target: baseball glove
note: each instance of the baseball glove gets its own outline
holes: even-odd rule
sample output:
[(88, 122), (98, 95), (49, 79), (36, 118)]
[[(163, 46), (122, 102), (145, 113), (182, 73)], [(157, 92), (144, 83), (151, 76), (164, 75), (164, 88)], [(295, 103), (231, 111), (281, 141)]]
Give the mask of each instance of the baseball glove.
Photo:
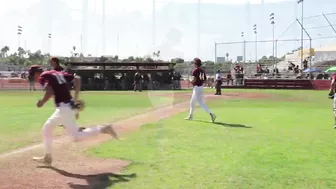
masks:
[(83, 111), (85, 107), (85, 102), (82, 100), (78, 100), (76, 101), (71, 104), (72, 108), (78, 110), (79, 111)]
[(329, 100), (330, 99), (334, 99), (335, 92), (334, 94), (334, 92), (330, 92), (328, 95)]

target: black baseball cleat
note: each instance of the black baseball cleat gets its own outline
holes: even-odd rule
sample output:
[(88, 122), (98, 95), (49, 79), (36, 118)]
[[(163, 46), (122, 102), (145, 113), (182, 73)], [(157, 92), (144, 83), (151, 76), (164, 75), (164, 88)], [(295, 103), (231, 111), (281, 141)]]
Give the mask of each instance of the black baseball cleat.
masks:
[(112, 125), (108, 124), (109, 125), (105, 125), (101, 130), (101, 133), (108, 134), (109, 134), (116, 139), (119, 140), (119, 138), (115, 130), (114, 130)]

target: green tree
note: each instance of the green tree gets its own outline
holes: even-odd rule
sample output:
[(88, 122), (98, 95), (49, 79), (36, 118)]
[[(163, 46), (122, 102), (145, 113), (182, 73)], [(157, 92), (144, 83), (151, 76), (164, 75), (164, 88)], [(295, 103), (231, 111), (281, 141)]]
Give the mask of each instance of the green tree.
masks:
[(0, 56), (3, 57), (7, 57), (8, 56), (7, 52), (8, 53), (10, 49), (9, 48), (8, 46), (4, 46), (1, 50), (0, 53), (1, 51)]
[(131, 57), (128, 57), (128, 61), (134, 61), (135, 60), (133, 56), (129, 56)]
[(18, 51), (19, 58), (20, 57), (21, 57), (26, 54), (26, 51), (21, 47), (19, 47), (17, 51)]
[(172, 61), (170, 62), (175, 63), (184, 63), (184, 59), (180, 58), (175, 58), (170, 60)]

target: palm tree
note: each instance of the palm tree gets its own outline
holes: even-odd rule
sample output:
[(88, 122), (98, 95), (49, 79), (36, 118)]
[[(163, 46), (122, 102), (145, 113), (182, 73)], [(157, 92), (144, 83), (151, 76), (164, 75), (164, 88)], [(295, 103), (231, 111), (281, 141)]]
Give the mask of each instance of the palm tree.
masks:
[(226, 58), (228, 62), (229, 60), (229, 53), (226, 53)]
[(19, 47), (18, 50), (18, 54), (21, 58), (24, 54), (26, 54), (25, 50), (21, 47)]
[(9, 50), (10, 50), (8, 46), (4, 46), (1, 50), (1, 54), (3, 57), (7, 57), (8, 55), (7, 54)]

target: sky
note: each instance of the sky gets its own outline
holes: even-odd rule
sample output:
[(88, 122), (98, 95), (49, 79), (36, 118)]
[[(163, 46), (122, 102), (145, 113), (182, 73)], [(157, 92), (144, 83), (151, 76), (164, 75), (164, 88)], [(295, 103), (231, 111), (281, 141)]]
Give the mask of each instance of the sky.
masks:
[[(200, 13), (200, 29), (198, 33), (198, 0), (155, 0), (155, 38), (153, 38), (153, 0), (106, 0), (105, 7), (105, 20), (103, 25), (103, 0), (0, 0), (0, 21), (4, 27), (0, 28), (0, 47), (8, 45), (13, 53), (19, 46), (34, 51), (40, 49), (44, 52), (48, 52), (56, 56), (70, 56), (73, 46), (77, 47), (76, 52), (94, 56), (109, 55), (117, 55), (121, 57), (150, 55), (155, 51), (160, 50), (162, 59), (167, 60), (178, 57), (186, 59), (197, 57), (207, 60), (214, 60), (215, 54), (215, 43), (236, 42), (241, 43), (218, 45), (216, 50), (218, 58), (229, 52), (229, 58), (235, 60), (237, 56), (244, 56), (244, 46), (246, 60), (254, 60), (264, 55), (269, 56), (273, 54), (273, 32), (269, 16), (272, 11), (275, 15), (274, 39), (278, 39), (275, 52), (278, 57), (300, 46), (301, 29), (295, 19), (301, 17), (301, 5), (297, 4), (296, 0), (201, 0)], [(311, 37), (316, 38), (336, 36), (331, 27), (313, 28), (328, 25), (321, 13), (329, 13), (327, 17), (332, 24), (336, 24), (336, 2), (332, 0), (304, 0), (304, 17), (319, 15), (318, 17), (304, 19), (304, 25)], [(319, 47), (335, 43), (334, 38), (328, 39), (312, 39), (312, 47)], [(18, 25), (22, 26), (23, 31), (21, 36), (16, 35)], [(257, 24), (257, 36), (253, 32), (253, 24)], [(304, 42), (304, 47), (308, 48), (310, 44), (308, 40)], [(255, 44), (256, 39), (269, 41)], [(298, 39), (294, 41), (281, 42), (285, 39)], [(48, 33), (52, 33), (52, 38), (48, 40)], [(244, 32), (244, 38), (241, 37), (241, 32)], [(305, 33), (304, 38), (309, 39)], [(87, 2), (87, 7), (83, 5)], [(243, 40), (247, 41), (244, 45)]]

